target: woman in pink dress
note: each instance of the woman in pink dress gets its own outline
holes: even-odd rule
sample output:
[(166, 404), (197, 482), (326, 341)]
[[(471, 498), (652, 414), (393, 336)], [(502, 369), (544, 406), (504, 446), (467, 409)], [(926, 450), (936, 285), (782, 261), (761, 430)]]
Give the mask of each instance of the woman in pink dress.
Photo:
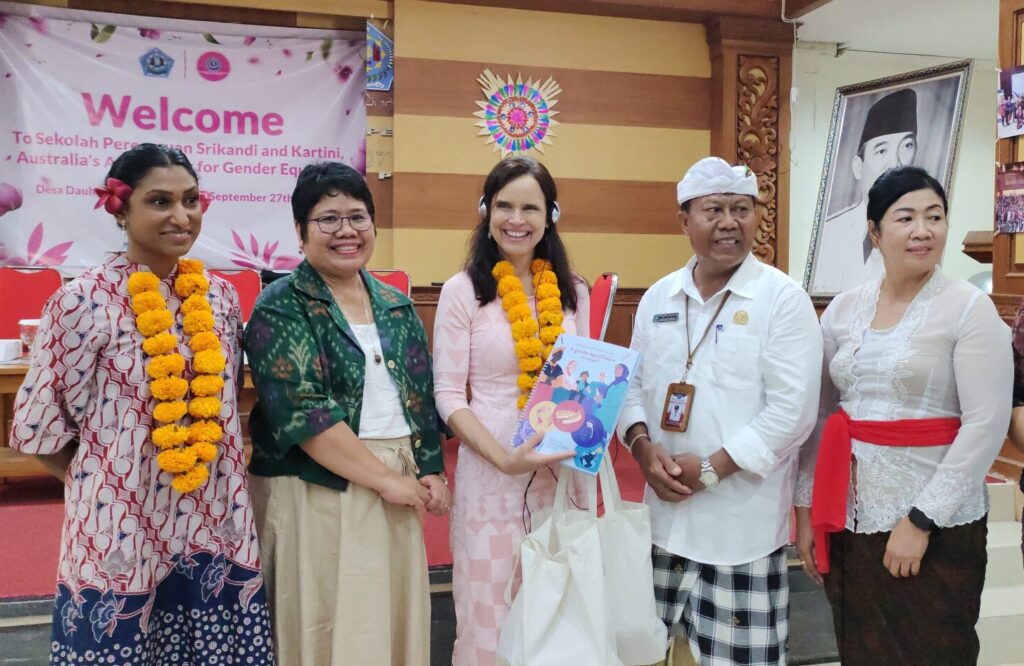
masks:
[[(520, 543), (530, 528), (530, 515), (552, 502), (560, 460), (573, 453), (548, 456), (536, 453), (529, 444), (515, 449), (509, 447), (519, 414), (518, 402), (531, 388), (523, 385), (522, 353), (518, 353), (506, 309), (518, 297), (531, 309), (532, 336), (543, 342), (520, 341), (521, 348), (551, 346), (541, 331), (552, 319), (536, 304), (552, 291), (541, 273), (550, 270), (557, 279), (557, 292), (561, 302), (560, 325), (566, 333), (589, 336), (589, 298), (585, 282), (570, 271), (567, 254), (556, 227), (559, 216), (556, 185), (545, 167), (531, 158), (520, 156), (504, 159), (487, 176), (480, 204), (481, 219), (474, 231), (464, 270), (446, 281), (439, 300), (434, 331), (435, 398), (442, 417), (461, 442), (451, 517), (451, 548), (453, 556), (453, 591), (457, 621), (453, 661), (456, 666), (493, 665), (500, 631), (508, 611), (504, 596)], [(497, 265), (518, 277), (524, 296), (499, 294), (498, 282), (493, 273)], [(533, 373), (540, 370), (540, 359), (534, 359)]]
[(127, 249), (64, 285), (47, 302), (34, 343), (30, 367), (16, 400), (11, 447), (35, 455), (65, 483), (65, 508), (52, 630), (51, 664), (274, 664), (271, 633), (251, 504), (247, 489), (236, 393), (241, 373), (240, 307), (232, 285), (205, 272), (200, 262), (183, 259), (198, 237), (206, 204), (191, 163), (179, 149), (145, 143), (119, 156), (112, 164), (100, 200), (127, 236)]

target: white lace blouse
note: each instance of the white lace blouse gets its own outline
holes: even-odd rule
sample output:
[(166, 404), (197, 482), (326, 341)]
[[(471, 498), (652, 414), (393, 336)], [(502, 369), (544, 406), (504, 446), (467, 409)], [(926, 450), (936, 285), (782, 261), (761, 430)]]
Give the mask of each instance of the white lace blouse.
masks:
[(1010, 331), (987, 296), (965, 281), (949, 279), (937, 271), (917, 295), (898, 324), (881, 332), (871, 330), (881, 282), (880, 278), (836, 297), (823, 314), (824, 362), (818, 424), (802, 451), (795, 501), (798, 506), (810, 506), (819, 435), (825, 418), (840, 406), (855, 420), (885, 420), (960, 417), (961, 429), (951, 445), (930, 447), (894, 447), (853, 441), (854, 468), (851, 474), (846, 529), (861, 533), (890, 531), (915, 506), (944, 528), (980, 519), (988, 511), (984, 479), (1006, 436), (1010, 416), (1013, 373)]

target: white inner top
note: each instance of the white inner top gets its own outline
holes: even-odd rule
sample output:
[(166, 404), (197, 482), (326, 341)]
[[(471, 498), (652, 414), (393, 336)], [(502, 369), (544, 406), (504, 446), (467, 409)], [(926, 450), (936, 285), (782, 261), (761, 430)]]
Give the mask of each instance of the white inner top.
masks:
[[(363, 405), (360, 417), (358, 437), (363, 438), (385, 439), (411, 435), (411, 430), (405, 418), (397, 385), (391, 376), (384, 361), (376, 324), (351, 324), (352, 329), (365, 355), (365, 378), (363, 392)], [(380, 355), (381, 363), (375, 363), (374, 354)]]

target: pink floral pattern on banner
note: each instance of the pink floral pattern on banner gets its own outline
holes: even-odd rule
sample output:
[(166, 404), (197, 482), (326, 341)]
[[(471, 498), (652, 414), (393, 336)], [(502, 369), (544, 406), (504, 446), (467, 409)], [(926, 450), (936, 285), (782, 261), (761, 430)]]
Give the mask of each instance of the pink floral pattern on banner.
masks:
[(73, 245), (75, 241), (66, 241), (53, 246), (40, 253), (42, 245), (44, 232), (43, 224), (39, 222), (33, 230), (28, 239), (25, 256), (9, 255), (5, 245), (0, 242), (0, 264), (11, 266), (35, 266), (39, 265), (52, 266), (62, 265), (66, 261), (68, 251)]
[(301, 264), (301, 257), (293, 255), (274, 255), (279, 245), (278, 241), (264, 243), (261, 249), (260, 242), (253, 234), (249, 234), (249, 242), (248, 247), (242, 237), (232, 228), (232, 238), (239, 251), (232, 252), (232, 263), (240, 267), (258, 270), (264, 269), (277, 270), (290, 270)]
[[(365, 153), (357, 154), (365, 142), (364, 64), (365, 44), (360, 30), (304, 37), (286, 32), (206, 32), (173, 19), (151, 18), (116, 26), (112, 17), (71, 20), (37, 14), (30, 7), (9, 14), (0, 6), (0, 116), (12, 119), (9, 150), (0, 155), (0, 266), (51, 265), (70, 277), (97, 266), (108, 251), (123, 248), (127, 240), (102, 209), (92, 212), (94, 187), (103, 185), (112, 160), (131, 144), (152, 139), (152, 131), (169, 131), (194, 164), (204, 192), (217, 192), (216, 202), (190, 255), (217, 269), (290, 270), (302, 262), (289, 225), (278, 224), (290, 215), (289, 197), (301, 166), (315, 158), (365, 164)], [(215, 96), (201, 106), (186, 101), (215, 82), (202, 76), (201, 57), (210, 52), (221, 58), (220, 78), (233, 88), (230, 96)], [(284, 87), (285, 94), (267, 96), (264, 85), (268, 79)], [(76, 104), (63, 104), (57, 91), (76, 90)], [(143, 91), (157, 82), (161, 88), (157, 97)], [(314, 79), (326, 85), (307, 86), (300, 82)]]
[(21, 207), (23, 202), (22, 193), (18, 188), (8, 183), (0, 183), (0, 217)]

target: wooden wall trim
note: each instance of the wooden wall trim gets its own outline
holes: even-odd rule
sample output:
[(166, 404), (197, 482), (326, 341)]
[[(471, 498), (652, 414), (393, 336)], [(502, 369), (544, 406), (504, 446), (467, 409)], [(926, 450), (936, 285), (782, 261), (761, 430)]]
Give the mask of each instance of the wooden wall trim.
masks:
[(790, 95), (793, 39), (792, 28), (780, 21), (730, 17), (715, 17), (706, 24), (707, 36), (712, 63), (712, 153), (734, 163), (744, 163), (757, 174), (760, 189), (758, 210), (760, 221), (753, 250), (759, 259), (784, 271), (788, 270), (788, 230), (789, 150), (788, 141), (791, 119), (788, 101)]
[(1012, 325), (1018, 310), (1022, 303), (1022, 295), (1014, 294), (997, 293), (990, 296), (994, 303), (1000, 316), (1008, 325)]
[[(564, 0), (554, 3), (549, 0), (427, 0), (433, 2), (453, 2), (458, 4), (568, 13), (627, 18), (689, 22), (701, 22), (715, 15), (729, 15), (766, 18), (776, 18), (780, 15), (778, 2), (742, 0), (689, 0), (682, 2), (675, 0)], [(829, 0), (816, 0), (822, 3)]]
[[(997, 234), (993, 239), (993, 291), (998, 294), (1024, 294), (1024, 257), (1016, 256), (1014, 238), (1013, 234)], [(1000, 0), (999, 31), (999, 66), (1003, 69), (1013, 68), (1022, 64), (1020, 55), (1022, 44), (1021, 22), (1024, 21), (1024, 0)], [(1020, 137), (997, 140), (996, 158), (999, 163), (1017, 162), (1024, 143)]]
[(24, 4), (35, 4), (61, 8), (163, 18), (208, 21), (214, 22), (282, 27), (318, 28), (345, 30), (365, 30), (365, 20), (370, 14), (345, 14), (354, 6), (348, 3), (339, 3), (324, 15), (303, 12), (284, 2), (247, 2), (236, 0), (202, 2), (197, 0), (12, 0)]

